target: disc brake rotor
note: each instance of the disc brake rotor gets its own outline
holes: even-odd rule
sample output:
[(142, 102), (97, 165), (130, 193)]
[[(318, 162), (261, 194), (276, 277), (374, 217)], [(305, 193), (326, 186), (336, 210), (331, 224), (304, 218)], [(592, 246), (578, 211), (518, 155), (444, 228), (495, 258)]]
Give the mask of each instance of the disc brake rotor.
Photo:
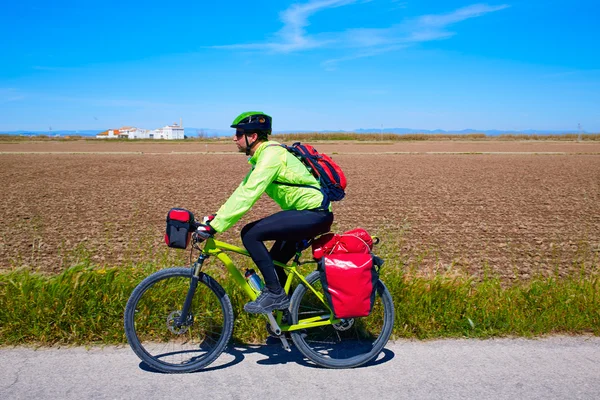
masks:
[(333, 324), (334, 329), (338, 330), (339, 331), (346, 331), (350, 329), (353, 325), (354, 323), (354, 319), (345, 319), (340, 322), (341, 323), (335, 324)]
[(185, 333), (193, 323), (193, 315), (189, 314), (185, 323), (181, 326), (177, 326), (176, 323), (181, 315), (181, 311), (173, 311), (168, 315), (166, 323), (167, 327), (173, 334), (180, 335)]

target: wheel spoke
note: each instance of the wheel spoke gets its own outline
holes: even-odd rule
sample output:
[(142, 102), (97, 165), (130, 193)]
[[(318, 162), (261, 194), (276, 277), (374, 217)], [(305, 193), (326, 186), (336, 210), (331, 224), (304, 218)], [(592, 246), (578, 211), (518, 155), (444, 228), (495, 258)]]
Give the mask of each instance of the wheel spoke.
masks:
[[(181, 315), (181, 311), (190, 285), (191, 277), (188, 269), (176, 268), (169, 270), (164, 270), (149, 277), (138, 286), (130, 298), (125, 315), (125, 328), (129, 343), (138, 356), (151, 366), (165, 372), (188, 372), (202, 368), (214, 360), (223, 350), (231, 334), (233, 323), (233, 314), (230, 301), (220, 286), (214, 282), (210, 285), (201, 280), (198, 284), (187, 317), (181, 326), (175, 325)], [(213, 278), (203, 276), (207, 281)], [(218, 290), (212, 288), (218, 286)]]
[[(320, 365), (335, 368), (346, 368), (361, 365), (375, 358), (386, 344), (390, 336), (394, 317), (393, 305), (390, 294), (381, 282), (381, 287), (376, 297), (376, 302), (370, 315), (366, 317), (343, 320), (337, 324), (306, 329), (305, 334), (292, 333), (293, 338), (300, 351), (309, 359)], [(292, 319), (294, 323), (308, 316), (315, 317), (321, 314), (329, 314), (330, 312), (320, 301), (314, 293), (303, 286), (298, 286), (292, 299)], [(318, 272), (314, 272), (306, 279), (317, 291), (322, 292)]]

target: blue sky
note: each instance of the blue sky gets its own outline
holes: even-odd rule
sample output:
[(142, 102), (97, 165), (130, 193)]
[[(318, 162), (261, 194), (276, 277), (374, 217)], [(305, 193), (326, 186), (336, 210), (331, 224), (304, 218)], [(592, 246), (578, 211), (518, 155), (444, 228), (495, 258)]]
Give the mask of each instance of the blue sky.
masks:
[(274, 130), (321, 130), (400, 127), (426, 129), (576, 130), (579, 123), (586, 132), (600, 132), (600, 3), (596, 1), (498, 1), (483, 3), (465, 1), (331, 0), (284, 1), (172, 2), (156, 1), (35, 1), (5, 2), (0, 17), (0, 131), (23, 130), (109, 129), (127, 125), (151, 129), (182, 120), (185, 127), (227, 129), (237, 113), (259, 109), (273, 116)]

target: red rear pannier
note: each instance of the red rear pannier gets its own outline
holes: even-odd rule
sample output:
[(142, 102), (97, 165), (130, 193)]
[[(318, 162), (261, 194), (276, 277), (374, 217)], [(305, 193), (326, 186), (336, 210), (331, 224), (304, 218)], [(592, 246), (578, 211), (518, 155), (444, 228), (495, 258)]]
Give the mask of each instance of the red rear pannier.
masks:
[(319, 261), (320, 277), (324, 292), (336, 318), (348, 318), (363, 317), (369, 315), (372, 309), (376, 293), (376, 287), (378, 280), (378, 269), (384, 261), (370, 253), (373, 246), (373, 239), (362, 227), (340, 234), (331, 233), (321, 236), (312, 243), (313, 257)]
[(320, 263), (321, 273), (320, 277), (326, 298), (331, 306), (336, 318), (351, 318), (368, 316), (372, 309), (375, 298), (378, 274), (373, 264), (373, 256), (369, 253), (346, 253), (344, 254), (332, 254), (321, 258)]
[(194, 228), (194, 217), (193, 213), (187, 210), (179, 208), (172, 208), (169, 212), (166, 219), (166, 225), (165, 242), (168, 246), (173, 248), (184, 249), (188, 246), (192, 232)]
[(313, 256), (315, 259), (319, 259), (325, 255), (344, 253), (370, 253), (373, 245), (373, 239), (367, 232), (367, 231), (361, 228), (359, 228), (340, 234), (328, 233), (315, 240), (312, 244)]

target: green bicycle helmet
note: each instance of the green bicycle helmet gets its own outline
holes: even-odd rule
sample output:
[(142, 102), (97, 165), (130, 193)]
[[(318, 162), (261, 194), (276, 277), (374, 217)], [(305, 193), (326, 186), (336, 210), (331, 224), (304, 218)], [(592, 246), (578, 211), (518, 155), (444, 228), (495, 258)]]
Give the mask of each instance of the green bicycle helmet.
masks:
[(249, 134), (254, 132), (261, 133), (268, 135), (272, 133), (272, 117), (260, 111), (249, 111), (243, 113), (236, 117), (232, 123), (231, 127), (233, 128), (240, 129)]

